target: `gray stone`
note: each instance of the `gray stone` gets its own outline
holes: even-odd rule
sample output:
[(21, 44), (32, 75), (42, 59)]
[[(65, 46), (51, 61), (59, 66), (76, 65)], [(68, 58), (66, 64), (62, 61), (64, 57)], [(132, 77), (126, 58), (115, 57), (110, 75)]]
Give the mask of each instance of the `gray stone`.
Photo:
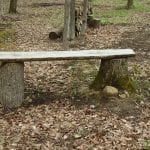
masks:
[(123, 99), (125, 99), (127, 97), (126, 94), (119, 94), (119, 97)]
[(117, 96), (118, 94), (118, 89), (114, 87), (110, 86), (106, 86), (103, 90), (104, 97), (105, 96)]

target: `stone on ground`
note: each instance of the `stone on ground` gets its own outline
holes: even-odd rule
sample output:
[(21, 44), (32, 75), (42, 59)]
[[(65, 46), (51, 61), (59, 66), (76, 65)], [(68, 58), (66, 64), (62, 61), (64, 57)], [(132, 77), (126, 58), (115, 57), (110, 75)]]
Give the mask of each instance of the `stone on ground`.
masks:
[(110, 86), (105, 86), (105, 89), (104, 87), (103, 92), (104, 96), (117, 96), (118, 94), (118, 89), (114, 87)]

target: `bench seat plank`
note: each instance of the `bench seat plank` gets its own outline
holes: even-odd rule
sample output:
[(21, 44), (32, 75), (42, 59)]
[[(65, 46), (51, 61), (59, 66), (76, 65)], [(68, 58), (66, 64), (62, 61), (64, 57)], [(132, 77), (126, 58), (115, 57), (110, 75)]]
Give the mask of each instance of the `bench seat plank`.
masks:
[(87, 50), (69, 51), (37, 51), (19, 52), (7, 52), (1, 51), (0, 54), (0, 61), (36, 61), (40, 61), (57, 60), (76, 60), (87, 59), (91, 59), (114, 58), (120, 58), (131, 57), (135, 55), (135, 52), (131, 49), (108, 49), (106, 50)]

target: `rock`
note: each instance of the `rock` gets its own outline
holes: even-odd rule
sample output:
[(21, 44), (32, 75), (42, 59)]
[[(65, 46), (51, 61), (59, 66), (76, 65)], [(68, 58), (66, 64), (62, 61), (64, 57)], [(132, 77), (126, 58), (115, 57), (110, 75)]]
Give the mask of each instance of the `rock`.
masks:
[(127, 97), (126, 94), (119, 94), (119, 97), (123, 99), (125, 99)]
[(129, 91), (124, 91), (124, 94), (127, 95), (125, 96), (129, 98), (130, 96), (128, 92)]
[(0, 119), (0, 128), (8, 128), (9, 127), (9, 123), (5, 120), (4, 119)]
[(129, 98), (130, 95), (129, 94), (127, 91), (122, 92), (124, 93), (119, 94), (119, 97), (123, 99), (128, 98)]
[(67, 134), (66, 136), (65, 134), (63, 138), (65, 139), (63, 140), (65, 140), (69, 139), (68, 138)]
[(95, 109), (97, 107), (94, 105), (90, 105), (90, 107), (91, 109)]
[(103, 90), (104, 97), (105, 96), (117, 96), (118, 94), (118, 89), (114, 87), (110, 86), (106, 86)]
[(144, 101), (141, 101), (140, 104), (143, 105), (144, 105)]
[(74, 138), (77, 139), (81, 138), (82, 136), (79, 134), (74, 134)]

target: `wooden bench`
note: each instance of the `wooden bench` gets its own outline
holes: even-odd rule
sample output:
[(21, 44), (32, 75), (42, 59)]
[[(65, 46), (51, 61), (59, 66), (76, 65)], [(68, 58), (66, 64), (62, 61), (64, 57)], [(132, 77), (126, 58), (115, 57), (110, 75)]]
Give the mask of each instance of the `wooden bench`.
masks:
[(134, 50), (130, 49), (120, 49), (116, 50), (110, 49), (106, 49), (108, 50), (89, 50), (69, 51), (40, 51), (20, 52), (0, 52), (0, 101), (3, 106), (7, 108), (11, 108), (20, 106), (24, 100), (24, 62), (29, 61), (44, 61), (65, 60), (76, 60), (97, 59), (106, 59), (125, 58), (135, 56)]

